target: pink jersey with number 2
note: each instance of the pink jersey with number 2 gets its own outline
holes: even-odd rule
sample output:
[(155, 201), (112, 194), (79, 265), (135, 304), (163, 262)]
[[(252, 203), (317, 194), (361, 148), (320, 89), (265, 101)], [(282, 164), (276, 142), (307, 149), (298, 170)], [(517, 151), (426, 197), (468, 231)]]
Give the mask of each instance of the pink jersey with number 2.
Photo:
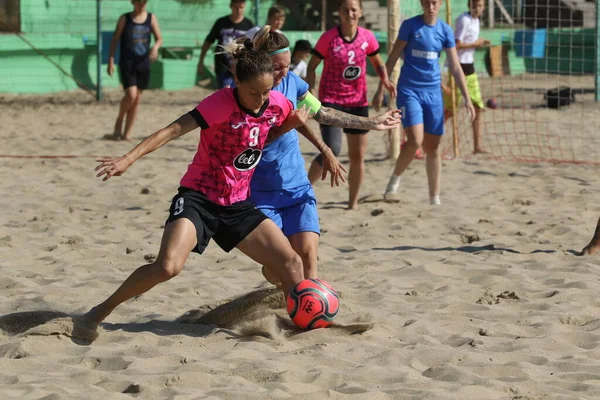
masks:
[(261, 158), (264, 145), (270, 129), (282, 124), (294, 106), (279, 92), (271, 91), (268, 100), (257, 114), (242, 107), (237, 100), (234, 89), (228, 88), (220, 90), (203, 100), (190, 114), (201, 127), (201, 137), (197, 152), (186, 173), (181, 180), (181, 185), (204, 193), (209, 200), (217, 204), (227, 206), (247, 199), (249, 195), (249, 184), (255, 169)]
[(338, 26), (324, 33), (318, 41), (313, 51), (314, 55), (324, 60), (324, 67), (319, 86), (319, 98), (321, 102), (331, 103), (347, 107), (359, 107), (368, 106), (366, 76), (366, 63), (367, 57), (373, 56), (379, 53), (379, 45), (373, 33), (366, 29), (359, 27), (355, 38), (349, 42), (343, 39)]

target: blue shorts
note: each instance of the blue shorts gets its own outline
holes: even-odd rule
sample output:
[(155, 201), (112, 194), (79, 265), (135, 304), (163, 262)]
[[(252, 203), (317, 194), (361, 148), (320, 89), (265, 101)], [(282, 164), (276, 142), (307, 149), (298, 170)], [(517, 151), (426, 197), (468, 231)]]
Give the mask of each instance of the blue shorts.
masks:
[(420, 124), (424, 124), (424, 132), (427, 133), (440, 136), (444, 134), (444, 105), (441, 87), (436, 90), (416, 90), (408, 88), (398, 88), (397, 103), (397, 107), (402, 111), (402, 123), (403, 127), (408, 127)]
[(276, 223), (283, 232), (286, 237), (302, 232), (314, 232), (320, 235), (320, 227), (315, 195), (311, 185), (307, 185), (302, 187), (291, 190), (271, 191), (259, 191), (253, 190), (248, 200), (268, 217)]

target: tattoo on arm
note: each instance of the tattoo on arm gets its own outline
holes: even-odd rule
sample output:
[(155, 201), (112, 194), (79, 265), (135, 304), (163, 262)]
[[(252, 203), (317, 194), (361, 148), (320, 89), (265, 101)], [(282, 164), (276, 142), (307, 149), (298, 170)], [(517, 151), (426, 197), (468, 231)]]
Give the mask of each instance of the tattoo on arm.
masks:
[(346, 113), (327, 107), (323, 107), (314, 115), (314, 119), (321, 124), (341, 127), (345, 128), (369, 130), (373, 129), (373, 123), (368, 117), (362, 117)]

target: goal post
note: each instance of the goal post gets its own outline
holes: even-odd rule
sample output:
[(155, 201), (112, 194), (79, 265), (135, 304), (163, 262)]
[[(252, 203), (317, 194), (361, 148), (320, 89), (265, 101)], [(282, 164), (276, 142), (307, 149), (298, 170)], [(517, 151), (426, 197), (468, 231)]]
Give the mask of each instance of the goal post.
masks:
[[(388, 55), (391, 52), (397, 37), (400, 25), (400, 0), (388, 0), (387, 4), (388, 10), (388, 39), (387, 43), (388, 49)], [(401, 127), (398, 126), (389, 130), (388, 135), (389, 139), (388, 158), (397, 159), (400, 153), (401, 141)], [(397, 82), (399, 75), (399, 64), (398, 62), (392, 71), (388, 71), (390, 75), (390, 79), (394, 84)], [(396, 99), (390, 97), (388, 104), (389, 109), (396, 109)]]

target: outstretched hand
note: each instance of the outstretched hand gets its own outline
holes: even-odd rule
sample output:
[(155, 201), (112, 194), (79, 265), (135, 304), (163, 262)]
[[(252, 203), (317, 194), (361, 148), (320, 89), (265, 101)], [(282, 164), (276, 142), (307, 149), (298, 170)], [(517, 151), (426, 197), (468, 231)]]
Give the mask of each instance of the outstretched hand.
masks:
[(399, 125), (401, 122), (401, 111), (397, 109), (393, 109), (395, 110), (390, 110), (385, 113), (379, 115), (373, 118), (376, 124), (373, 129), (380, 131), (384, 131)]
[(329, 171), (331, 178), (331, 187), (336, 186), (340, 187), (340, 179), (344, 184), (346, 181), (343, 172), (348, 172), (329, 148), (326, 152), (322, 153), (323, 157), (322, 162), (322, 173), (321, 180), (325, 180)]
[(97, 159), (96, 161), (101, 163), (95, 168), (95, 171), (100, 171), (95, 177), (100, 177), (105, 175), (102, 181), (105, 181), (109, 179), (113, 176), (120, 176), (125, 173), (132, 163), (125, 156), (121, 156), (121, 157), (105, 159)]

